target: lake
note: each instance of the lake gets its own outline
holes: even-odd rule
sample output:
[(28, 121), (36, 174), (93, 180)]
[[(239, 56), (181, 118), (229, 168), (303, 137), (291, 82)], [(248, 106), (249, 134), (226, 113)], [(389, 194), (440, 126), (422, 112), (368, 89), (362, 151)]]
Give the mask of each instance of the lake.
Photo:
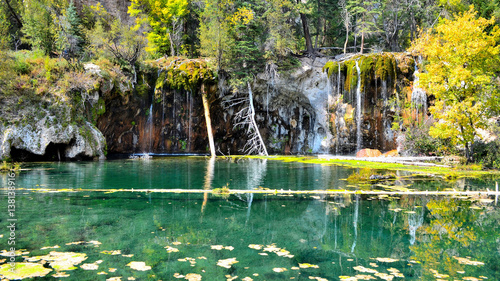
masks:
[[(483, 190), (495, 188), (495, 180), (464, 179), (445, 181), (436, 177), (408, 177), (405, 172), (396, 173), (397, 179), (386, 182), (357, 185), (347, 182), (346, 178), (358, 170), (345, 167), (255, 159), (211, 161), (202, 157), (168, 157), (148, 160), (118, 160), (95, 162), (27, 163), (16, 176), (15, 231), (16, 263), (27, 276), (36, 272), (44, 276), (33, 280), (52, 280), (59, 275), (64, 280), (467, 280), (500, 280), (500, 209), (492, 196), (459, 197), (437, 196), (330, 194), (286, 194), (280, 190), (382, 190), (390, 186), (415, 190)], [(2, 192), (0, 207), (2, 263), (0, 273), (8, 279), (10, 240), (7, 187), (9, 180), (8, 174), (1, 174)], [(281, 192), (228, 194), (197, 191), (225, 188), (232, 190), (276, 190)]]

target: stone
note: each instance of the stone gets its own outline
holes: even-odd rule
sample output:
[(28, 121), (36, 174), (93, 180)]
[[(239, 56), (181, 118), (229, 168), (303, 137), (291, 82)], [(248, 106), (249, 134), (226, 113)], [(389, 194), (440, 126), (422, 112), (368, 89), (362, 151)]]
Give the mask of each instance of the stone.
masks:
[(365, 157), (377, 157), (382, 156), (382, 154), (379, 150), (375, 149), (362, 149), (356, 153), (356, 157), (360, 157), (358, 158)]
[(399, 156), (399, 154), (397, 150), (391, 150), (387, 152), (382, 155), (384, 157), (395, 157)]

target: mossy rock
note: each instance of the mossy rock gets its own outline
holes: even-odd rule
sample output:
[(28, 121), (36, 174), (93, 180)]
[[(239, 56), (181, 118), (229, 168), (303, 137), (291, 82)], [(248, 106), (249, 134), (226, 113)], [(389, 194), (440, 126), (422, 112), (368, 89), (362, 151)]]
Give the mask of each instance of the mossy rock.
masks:
[(361, 87), (361, 91), (363, 91), (365, 86), (369, 84), (376, 79), (383, 81), (388, 81), (395, 83), (398, 73), (399, 72), (405, 74), (411, 73), (414, 69), (415, 63), (414, 59), (403, 53), (379, 53), (375, 54), (357, 55), (343, 62), (331, 61), (328, 62), (324, 65), (323, 70), (330, 77), (339, 71), (344, 75), (345, 79), (344, 89), (347, 91), (352, 91), (357, 85), (358, 74), (356, 67), (356, 61), (360, 69)]
[(162, 59), (155, 62), (156, 66), (162, 71), (156, 83), (156, 88), (160, 88), (165, 85), (174, 89), (182, 89), (194, 92), (200, 88), (202, 84), (209, 85), (216, 84), (217, 76), (216, 78), (216, 73), (209, 65), (206, 59), (190, 59), (179, 57), (170, 57), (172, 58)]
[(39, 277), (43, 277), (50, 273), (53, 269), (43, 267), (43, 265), (38, 263), (15, 263), (15, 269), (12, 269), (10, 264), (4, 264), (0, 266), (0, 275), (2, 278), (6, 278), (10, 280), (19, 280), (29, 278)]

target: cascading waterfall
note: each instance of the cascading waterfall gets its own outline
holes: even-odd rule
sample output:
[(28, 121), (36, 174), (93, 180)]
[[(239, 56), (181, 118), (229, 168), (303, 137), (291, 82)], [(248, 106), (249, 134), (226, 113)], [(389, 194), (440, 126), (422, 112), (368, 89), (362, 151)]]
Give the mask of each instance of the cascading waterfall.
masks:
[(419, 78), (418, 76), (419, 72), (418, 68), (418, 64), (416, 61), (415, 66), (415, 70), (413, 75), (414, 79), (413, 85), (413, 89), (411, 97), (411, 103), (415, 106), (416, 110), (416, 120), (418, 123), (419, 113), (419, 109), (422, 107), (424, 115), (427, 111), (427, 96), (424, 90), (419, 87)]
[[(336, 131), (336, 154), (339, 154), (340, 141), (339, 137), (340, 135), (339, 130), (340, 132), (340, 123), (338, 120), (338, 118), (335, 119)], [(341, 92), (341, 71), (340, 62), (338, 65), (337, 90), (337, 94), (340, 98)]]
[(362, 135), (361, 128), (362, 118), (362, 114), (361, 109), (362, 111), (361, 90), (361, 72), (357, 61), (356, 60), (355, 64), (357, 71), (357, 79), (356, 100), (356, 124), (357, 128), (356, 129), (357, 134), (356, 147), (357, 151), (361, 150), (362, 142)]
[(149, 142), (148, 153), (152, 152), (152, 138), (153, 124), (152, 119), (153, 121), (153, 102), (152, 102), (149, 109), (149, 113), (147, 121), (148, 132), (149, 136)]
[(189, 101), (188, 112), (189, 116), (187, 117), (189, 118), (188, 123), (188, 149), (191, 153), (191, 144), (192, 126), (192, 112), (193, 100), (191, 91), (188, 91), (188, 103)]

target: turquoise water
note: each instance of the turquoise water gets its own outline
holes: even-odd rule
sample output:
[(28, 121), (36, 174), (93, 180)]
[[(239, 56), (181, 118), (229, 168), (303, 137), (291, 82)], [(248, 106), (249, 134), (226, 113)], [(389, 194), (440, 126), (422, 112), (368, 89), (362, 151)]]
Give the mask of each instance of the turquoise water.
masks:
[[(346, 168), (262, 160), (246, 160), (236, 163), (224, 160), (212, 162), (203, 158), (167, 158), (155, 160), (121, 160), (100, 162), (50, 163), (31, 164), (16, 176), (17, 194), (16, 199), (16, 249), (25, 249), (23, 256), (16, 257), (18, 262), (38, 256), (46, 256), (51, 252), (85, 253), (86, 260), (74, 264), (76, 269), (62, 271), (70, 275), (61, 280), (105, 280), (120, 276), (122, 280), (196, 280), (206, 280), (260, 280), (386, 280), (500, 280), (500, 210), (492, 198), (455, 198), (404, 196), (389, 198), (354, 196), (237, 194), (228, 196), (194, 193), (99, 192), (93, 191), (67, 192), (62, 189), (169, 189), (173, 188), (200, 189), (228, 187), (232, 189), (248, 189), (263, 188), (291, 190), (357, 189), (343, 180), (356, 170)], [(494, 182), (466, 180), (451, 183), (433, 179), (390, 183), (422, 190), (449, 188), (476, 190), (494, 186)], [(0, 222), (7, 227), (7, 196), (3, 191), (0, 203)], [(0, 249), (8, 250), (9, 229), (1, 227)], [(146, 263), (144, 272), (126, 265), (133, 261)], [(45, 277), (39, 277), (34, 280), (54, 280), (55, 268)], [(64, 192), (41, 192), (21, 189), (45, 188)], [(8, 186), (5, 173), (2, 177), (2, 187)], [(48, 261), (47, 268), (58, 267)]]

